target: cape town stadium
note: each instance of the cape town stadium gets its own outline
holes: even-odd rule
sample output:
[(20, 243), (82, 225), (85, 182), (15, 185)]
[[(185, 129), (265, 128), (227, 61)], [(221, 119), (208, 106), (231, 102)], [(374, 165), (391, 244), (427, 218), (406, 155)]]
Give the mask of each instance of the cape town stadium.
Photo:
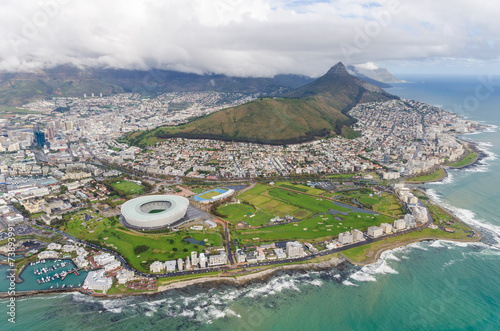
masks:
[(189, 204), (189, 200), (183, 197), (168, 195), (152, 195), (135, 198), (124, 203), (121, 208), (121, 213), (126, 225), (130, 225), (132, 227), (142, 229), (155, 229), (169, 227), (184, 217), (187, 211)]

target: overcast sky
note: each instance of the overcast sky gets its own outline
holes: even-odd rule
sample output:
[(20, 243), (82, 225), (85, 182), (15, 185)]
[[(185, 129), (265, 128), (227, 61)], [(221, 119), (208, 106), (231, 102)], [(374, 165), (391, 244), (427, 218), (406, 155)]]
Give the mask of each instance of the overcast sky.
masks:
[(270, 76), (280, 73), (290, 73), (317, 76), (339, 61), (349, 64), (372, 62), (395, 73), (416, 72), (443, 73), (481, 73), (500, 72), (500, 7), (497, 0), (398, 0), (376, 1), (347, 0), (329, 1), (233, 0), (36, 0), (32, 1), (1, 0), (0, 8), (0, 71), (28, 71), (59, 64), (142, 69), (159, 68), (201, 73), (217, 73), (240, 76)]

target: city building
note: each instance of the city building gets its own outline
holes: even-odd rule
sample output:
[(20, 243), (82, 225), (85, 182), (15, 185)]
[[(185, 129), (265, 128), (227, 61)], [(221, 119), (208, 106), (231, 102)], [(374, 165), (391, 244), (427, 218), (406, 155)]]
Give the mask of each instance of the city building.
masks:
[(58, 252), (54, 251), (43, 251), (38, 254), (38, 259), (56, 259), (60, 256)]
[(176, 270), (176, 261), (174, 260), (169, 260), (171, 261), (166, 261), (164, 264), (166, 272), (175, 272)]
[(393, 231), (393, 226), (391, 224), (387, 223), (382, 223), (380, 226), (382, 227), (384, 234), (391, 234)]
[(226, 256), (225, 252), (221, 252), (217, 255), (210, 255), (209, 258), (209, 266), (223, 265), (227, 264), (227, 254)]
[(412, 208), (412, 214), (417, 222), (422, 223), (424, 223), (428, 221), (428, 209), (422, 206), (416, 206)]
[(245, 254), (247, 262), (250, 263), (257, 263), (258, 261), (257, 257), (257, 253), (254, 251), (250, 251)]
[(351, 244), (353, 241), (353, 233), (352, 233), (348, 231), (347, 232), (341, 233), (339, 235), (338, 241), (343, 245)]
[(24, 217), (20, 214), (16, 214), (12, 216), (8, 216), (4, 219), (6, 220), (8, 225), (11, 226), (18, 224), (24, 221)]
[(115, 260), (115, 256), (109, 253), (101, 253), (103, 254), (95, 255), (93, 258), (95, 263), (102, 266), (111, 262)]
[(274, 249), (274, 251), (278, 259), (286, 259), (286, 254), (283, 250), (282, 248), (278, 248)]
[(77, 247), (74, 245), (66, 245), (62, 246), (62, 251), (65, 252), (71, 252), (76, 251)]
[(370, 237), (375, 238), (377, 238), (383, 235), (384, 232), (382, 227), (372, 226), (370, 226), (367, 231), (367, 235)]
[(303, 247), (301, 243), (297, 241), (291, 241), (286, 243), (286, 251), (288, 258), (296, 258), (305, 256), (305, 251), (304, 253)]
[(178, 258), (177, 261), (177, 268), (179, 271), (183, 271), (184, 269), (184, 261), (180, 258)]
[(47, 247), (48, 250), (60, 250), (62, 246), (60, 245), (62, 244), (53, 243), (49, 243)]
[(89, 265), (89, 261), (83, 256), (79, 255), (77, 257), (73, 259), (73, 261), (79, 269), (80, 268), (84, 268), (88, 266)]
[(196, 268), (198, 265), (198, 260), (197, 253), (196, 251), (192, 251), (191, 254), (191, 260), (192, 266)]
[(122, 268), (117, 272), (116, 277), (118, 284), (124, 284), (134, 279), (135, 275), (133, 271)]
[(406, 224), (406, 228), (410, 229), (416, 227), (416, 223), (415, 218), (414, 216), (410, 214), (406, 214), (404, 217), (404, 220)]
[(115, 260), (111, 262), (104, 265), (104, 270), (106, 271), (110, 271), (119, 268), (121, 266), (121, 262), (117, 260)]
[(43, 148), (46, 144), (45, 133), (41, 131), (37, 130), (35, 132), (34, 130), (35, 143), (37, 147)]
[(165, 265), (159, 261), (154, 261), (150, 266), (150, 271), (153, 273), (160, 273), (164, 271), (165, 269)]
[(242, 263), (246, 262), (246, 256), (243, 250), (239, 249), (237, 250), (236, 251), (236, 259), (237, 263)]
[(207, 266), (207, 259), (204, 253), (200, 253), (199, 256), (198, 261), (199, 259), (199, 264), (200, 268), (206, 268)]
[(397, 231), (403, 230), (406, 229), (406, 221), (404, 219), (400, 219), (395, 221), (394, 221), (393, 225), (393, 229)]
[(364, 237), (363, 232), (357, 229), (353, 229), (355, 230), (352, 230), (353, 241), (356, 242), (364, 240)]
[(113, 281), (111, 277), (105, 277), (105, 270), (99, 270), (97, 271), (90, 271), (87, 276), (82, 287), (89, 290), (96, 290), (103, 291), (104, 294), (111, 288)]

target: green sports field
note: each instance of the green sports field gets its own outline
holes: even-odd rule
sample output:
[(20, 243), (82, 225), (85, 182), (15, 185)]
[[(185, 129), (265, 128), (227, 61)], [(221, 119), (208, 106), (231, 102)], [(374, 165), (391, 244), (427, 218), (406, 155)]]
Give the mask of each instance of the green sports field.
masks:
[(135, 182), (125, 181), (121, 180), (123, 181), (116, 182), (111, 184), (112, 187), (121, 194), (124, 195), (128, 195), (143, 194), (145, 186), (136, 184)]
[(210, 200), (212, 198), (221, 194), (223, 193), (215, 191), (214, 191), (210, 191), (206, 193), (198, 196), (198, 197), (206, 200)]

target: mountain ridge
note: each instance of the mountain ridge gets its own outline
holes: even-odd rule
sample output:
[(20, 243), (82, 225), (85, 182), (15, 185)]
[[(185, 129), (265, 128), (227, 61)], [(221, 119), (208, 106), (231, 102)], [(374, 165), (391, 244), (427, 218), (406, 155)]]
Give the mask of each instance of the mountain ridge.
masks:
[(137, 132), (128, 136), (128, 141), (132, 144), (143, 146), (174, 137), (179, 137), (197, 139), (211, 139), (270, 144), (283, 144), (300, 143), (335, 134), (351, 138), (358, 135), (349, 127), (356, 121), (347, 114), (350, 109), (360, 102), (383, 101), (398, 98), (371, 84), (349, 74), (343, 64), (339, 62), (324, 75), (313, 81), (299, 88), (272, 98), (261, 98), (242, 105), (225, 109), (202, 117), (176, 127), (160, 127), (149, 131)]
[(85, 94), (107, 95), (128, 92), (139, 93), (148, 97), (167, 92), (186, 92), (207, 91), (252, 94), (256, 93), (273, 94), (289, 90), (305, 84), (313, 80), (307, 77), (298, 75), (277, 75), (271, 78), (234, 77), (217, 74), (210, 74), (202, 75), (165, 70), (151, 70), (147, 71), (100, 68), (92, 68), (82, 69), (67, 65), (42, 70), (32, 73), (17, 72), (19, 73), (0, 72), (0, 104), (18, 106), (40, 98), (61, 97), (81, 97)]

